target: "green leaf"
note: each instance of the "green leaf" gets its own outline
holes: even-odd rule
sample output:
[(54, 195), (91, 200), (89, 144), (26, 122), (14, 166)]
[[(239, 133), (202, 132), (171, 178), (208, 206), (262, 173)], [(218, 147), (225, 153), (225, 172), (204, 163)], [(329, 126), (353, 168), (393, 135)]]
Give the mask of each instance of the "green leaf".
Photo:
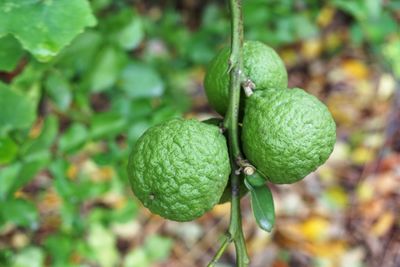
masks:
[(0, 138), (0, 165), (8, 163), (14, 160), (17, 155), (18, 151), (18, 146), (10, 137), (6, 136), (7, 137)]
[(139, 45), (142, 40), (144, 36), (143, 28), (141, 20), (139, 16), (133, 16), (130, 20), (127, 25), (126, 25), (117, 33), (116, 38), (117, 41), (122, 48), (126, 50), (131, 50), (135, 48)]
[(74, 123), (74, 124), (70, 126), (66, 132), (60, 138), (58, 147), (61, 152), (69, 152), (79, 147), (85, 143), (88, 137), (88, 131), (84, 125), (79, 123)]
[(162, 95), (164, 88), (164, 84), (159, 75), (154, 69), (147, 65), (136, 63), (131, 63), (123, 70), (120, 78), (119, 85), (122, 90), (131, 98), (156, 97)]
[(11, 199), (7, 201), (0, 204), (0, 215), (1, 221), (6, 222), (11, 222), (19, 226), (25, 227), (36, 228), (38, 225), (38, 213), (35, 205), (30, 202), (24, 200), (18, 199)]
[(67, 71), (72, 72), (73, 74), (77, 73), (81, 75), (86, 72), (94, 66), (93, 62), (95, 57), (98, 52), (103, 41), (103, 37), (99, 32), (88, 30), (83, 33), (75, 38), (72, 43), (63, 50), (62, 51), (57, 58), (57, 65), (63, 68), (63, 74)]
[(36, 117), (36, 111), (35, 113), (36, 104), (32, 100), (25, 96), (15, 90), (10, 90), (7, 86), (0, 84), (0, 105), (1, 109), (0, 116), (0, 135), (4, 134), (11, 130), (18, 129), (22, 129), (30, 127), (34, 121)]
[(50, 161), (51, 154), (47, 151), (43, 151), (40, 153), (36, 153), (34, 158), (26, 160), (24, 159), (16, 162), (0, 170), (0, 185), (1, 183), (0, 192), (0, 200), (6, 198), (10, 196), (33, 178), (34, 178), (37, 173), (47, 165)]
[(91, 138), (95, 139), (107, 137), (112, 137), (121, 133), (122, 133), (127, 126), (127, 120), (122, 116), (116, 113), (110, 112), (105, 112), (98, 114), (94, 115), (91, 120), (92, 124), (91, 125), (90, 134)]
[(53, 72), (49, 75), (48, 75), (45, 81), (45, 86), (46, 92), (50, 98), (61, 111), (66, 111), (69, 107), (71, 103), (72, 99), (72, 89), (69, 81), (59, 72)]
[(0, 39), (0, 71), (4, 71), (9, 72), (15, 69), (18, 63), (21, 59), (23, 55), (24, 52), (21, 46), (17, 40), (10, 35), (8, 35)]
[(272, 194), (268, 186), (258, 187), (252, 187), (245, 179), (245, 186), (249, 189), (251, 196), (251, 204), (254, 216), (259, 227), (264, 230), (270, 233), (275, 223), (275, 215), (274, 204)]
[(99, 265), (103, 267), (112, 266), (116, 266), (118, 259), (118, 254), (116, 248), (116, 242), (115, 237), (110, 230), (106, 229), (103, 225), (97, 223), (90, 226), (88, 237), (88, 243), (94, 254), (94, 258)]
[(257, 172), (253, 173), (255, 174), (250, 175), (246, 175), (245, 178), (246, 182), (252, 187), (261, 187), (265, 185), (266, 180), (262, 175)]
[(11, 188), (10, 189), (9, 194), (11, 194), (18, 190), (32, 179), (34, 178), (36, 174), (46, 166), (50, 161), (51, 155), (49, 151), (41, 151), (40, 153), (36, 153), (34, 159), (33, 157), (30, 159), (26, 161), (22, 161), (22, 166)]
[(0, 37), (10, 33), (14, 35), (21, 43), (23, 47), (34, 55), (38, 60), (43, 62), (48, 61), (58, 53), (63, 47), (67, 45), (86, 27), (95, 25), (96, 20), (91, 11), (89, 4), (87, 0), (45, 0), (41, 1), (35, 0), (21, 0), (17, 1), (11, 0), (2, 0), (0, 3)]
[(16, 163), (9, 165), (6, 166), (0, 169), (0, 185), (1, 183), (0, 190), (0, 200), (5, 200), (8, 196), (14, 184), (18, 174), (22, 168), (22, 164), (20, 162), (16, 162)]
[(118, 77), (121, 68), (125, 60), (124, 55), (118, 50), (113, 47), (106, 47), (97, 55), (92, 71), (90, 75), (90, 90), (94, 92), (99, 92), (108, 89), (114, 85)]
[(51, 256), (52, 258), (52, 264), (53, 266), (57, 266), (57, 265), (61, 266), (65, 265), (65, 263), (69, 262), (69, 259), (74, 248), (74, 240), (70, 237), (66, 235), (61, 233), (57, 233), (57, 234), (50, 235), (44, 242), (44, 246)]
[(58, 131), (58, 120), (56, 116), (51, 115), (45, 119), (41, 132), (38, 138), (29, 141), (24, 144), (21, 148), (22, 152), (21, 152), (25, 160), (34, 160), (40, 158), (43, 154), (43, 152), (48, 152), (48, 150), (53, 143), (57, 135)]
[(11, 267), (24, 267), (28, 266), (33, 267), (40, 267), (44, 266), (45, 261), (45, 257), (44, 253), (41, 248), (33, 247), (28, 247), (30, 248), (26, 248), (17, 254), (13, 260), (13, 265), (12, 263)]
[(151, 263), (148, 257), (144, 248), (138, 247), (127, 254), (124, 260), (123, 267), (136, 267), (151, 266)]
[(128, 139), (131, 144), (135, 143), (140, 136), (151, 126), (151, 123), (147, 120), (139, 120), (141, 121), (136, 121), (136, 122), (132, 124), (128, 131)]
[(151, 261), (159, 261), (167, 259), (170, 253), (172, 247), (173, 241), (169, 238), (164, 237), (156, 235), (154, 235), (147, 238), (145, 243), (144, 246), (146, 253), (148, 257)]
[(110, 39), (116, 42), (122, 49), (126, 50), (130, 50), (135, 48), (139, 45), (143, 38), (144, 34), (142, 22), (140, 17), (134, 10), (130, 9), (123, 9), (118, 13), (110, 17), (105, 21), (104, 30), (105, 34), (110, 35)]

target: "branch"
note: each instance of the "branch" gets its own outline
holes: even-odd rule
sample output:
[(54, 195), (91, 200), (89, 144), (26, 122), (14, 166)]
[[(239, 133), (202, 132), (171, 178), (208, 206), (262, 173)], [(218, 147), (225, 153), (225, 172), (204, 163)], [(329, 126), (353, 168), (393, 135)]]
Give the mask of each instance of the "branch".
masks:
[(224, 126), (228, 132), (228, 141), (231, 167), (232, 171), (230, 177), (232, 191), (231, 206), (231, 212), (230, 223), (228, 233), (229, 239), (225, 240), (210, 264), (214, 264), (222, 254), (226, 248), (229, 242), (234, 242), (236, 253), (236, 257), (237, 267), (244, 267), (248, 266), (249, 262), (245, 241), (242, 229), (242, 224), (239, 189), (240, 181), (240, 174), (235, 173), (241, 166), (237, 165), (243, 157), (240, 149), (238, 131), (238, 120), (240, 101), (240, 97), (242, 77), (242, 71), (243, 61), (242, 57), (243, 39), (243, 23), (241, 5), (241, 0), (230, 0), (231, 20), (231, 53), (229, 59), (230, 89), (230, 100), (226, 116), (224, 122)]

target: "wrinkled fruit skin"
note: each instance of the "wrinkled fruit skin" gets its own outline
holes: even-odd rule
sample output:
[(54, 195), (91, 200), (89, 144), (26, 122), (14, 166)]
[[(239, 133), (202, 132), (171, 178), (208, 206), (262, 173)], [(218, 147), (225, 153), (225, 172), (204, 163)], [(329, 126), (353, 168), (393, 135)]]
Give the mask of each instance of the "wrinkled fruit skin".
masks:
[(247, 99), (246, 104), (241, 138), (245, 155), (256, 168), (267, 177), (271, 182), (279, 184), (293, 183), (303, 178), (327, 160), (333, 149), (336, 139), (336, 125), (327, 107), (316, 98), (303, 90), (297, 89), (284, 89), (257, 91)]
[[(284, 64), (276, 52), (268, 46), (258, 41), (245, 41), (243, 48), (243, 65), (244, 73), (255, 85), (257, 90), (262, 90), (272, 88), (286, 88), (288, 84), (288, 76)], [(219, 114), (224, 115), (227, 109), (229, 101), (229, 82), (230, 78), (228, 72), (228, 64), (230, 53), (230, 49), (226, 46), (216, 55), (209, 65), (204, 82), (205, 92), (210, 103)]]
[(130, 156), (128, 167), (129, 179), (134, 193), (141, 202), (152, 212), (170, 220), (181, 221), (189, 221), (201, 216), (217, 204), (227, 184), (230, 171), (230, 165), (226, 142), (218, 127), (193, 120), (174, 119), (148, 129), (138, 140)]

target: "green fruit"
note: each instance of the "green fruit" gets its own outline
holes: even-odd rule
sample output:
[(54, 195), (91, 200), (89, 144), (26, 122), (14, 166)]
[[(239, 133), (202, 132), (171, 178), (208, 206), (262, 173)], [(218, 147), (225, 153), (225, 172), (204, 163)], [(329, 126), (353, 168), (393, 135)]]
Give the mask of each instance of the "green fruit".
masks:
[(189, 221), (199, 217), (212, 208), (219, 200), (227, 184), (230, 171), (230, 165), (226, 142), (218, 127), (193, 120), (174, 119), (148, 129), (138, 140), (130, 156), (128, 167), (129, 180), (134, 193), (138, 198), (150, 211), (170, 220), (181, 221)]
[(280, 184), (297, 182), (303, 178), (326, 161), (333, 149), (336, 138), (336, 128), (335, 123), (327, 107), (316, 98), (302, 90), (303, 89), (283, 89), (258, 91), (246, 100), (246, 104), (241, 138), (244, 152), (248, 160), (265, 176), (272, 182)]
[[(245, 76), (251, 80), (256, 86), (255, 90), (260, 90), (272, 88), (286, 88), (288, 84), (287, 72), (285, 68), (284, 64), (276, 52), (268, 46), (258, 41), (248, 41), (244, 43), (243, 50), (243, 69)], [(230, 78), (228, 72), (229, 65), (228, 64), (230, 53), (230, 49), (226, 47), (219, 52), (211, 62), (209, 66), (205, 77), (204, 84), (206, 94), (210, 103), (220, 115), (224, 115), (227, 109), (229, 101), (229, 84)]]

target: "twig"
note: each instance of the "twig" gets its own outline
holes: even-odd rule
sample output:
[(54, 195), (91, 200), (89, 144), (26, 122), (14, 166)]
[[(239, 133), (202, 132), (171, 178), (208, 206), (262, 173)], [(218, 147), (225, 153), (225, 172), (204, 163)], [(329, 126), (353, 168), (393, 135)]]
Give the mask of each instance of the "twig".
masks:
[(240, 182), (240, 175), (234, 171), (241, 167), (236, 163), (243, 158), (240, 150), (238, 134), (238, 118), (240, 102), (240, 97), (242, 77), (242, 69), (243, 63), (242, 59), (243, 37), (243, 23), (241, 5), (241, 0), (230, 0), (231, 20), (231, 53), (229, 59), (230, 89), (230, 100), (226, 116), (224, 122), (224, 126), (228, 132), (228, 142), (229, 146), (231, 167), (232, 171), (230, 177), (232, 191), (231, 206), (231, 212), (230, 223), (228, 233), (229, 239), (225, 240), (218, 252), (210, 264), (214, 264), (221, 256), (226, 249), (229, 243), (233, 242), (235, 246), (236, 256), (236, 263), (237, 267), (244, 267), (248, 266), (249, 262), (245, 241), (242, 229), (242, 222), (240, 204), (239, 186)]

